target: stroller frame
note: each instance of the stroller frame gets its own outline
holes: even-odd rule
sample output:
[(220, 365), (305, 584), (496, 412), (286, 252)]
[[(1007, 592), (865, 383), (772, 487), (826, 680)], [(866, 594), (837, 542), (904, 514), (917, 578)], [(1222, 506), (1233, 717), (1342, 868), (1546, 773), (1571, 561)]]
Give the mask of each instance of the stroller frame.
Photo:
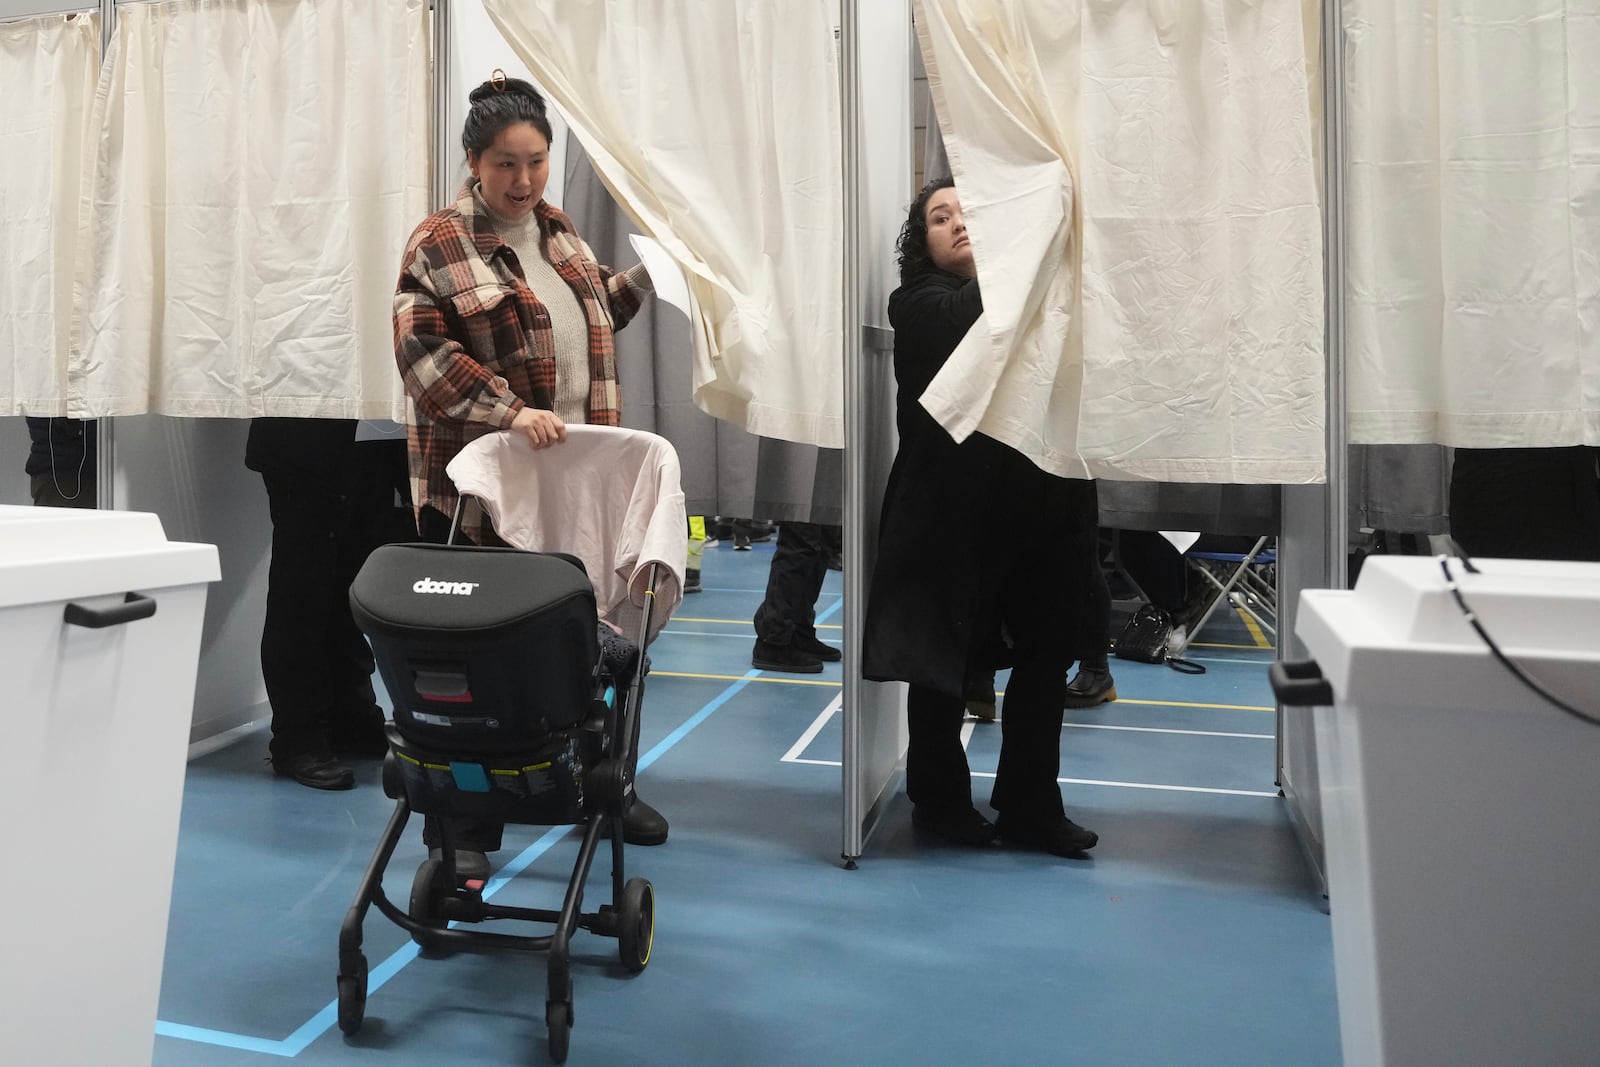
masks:
[[(626, 879), (623, 813), (633, 791), (645, 670), (644, 657), (654, 608), (659, 564), (651, 563), (637, 645), (639, 660), (626, 689), (604, 713), (586, 716), (579, 728), (600, 733), (605, 754), (585, 776), (586, 798), (583, 829), (578, 855), (559, 910), (496, 905), (483, 900), (484, 881), (458, 879), (451, 819), (438, 819), (442, 859), (427, 859), (417, 868), (408, 909), (400, 908), (385, 896), (382, 879), (412, 812), (393, 747), (399, 731), (391, 723), (391, 750), (385, 757), (382, 776), (385, 794), (397, 802), (340, 928), (337, 1015), (341, 1032), (354, 1035), (363, 1024), (368, 981), (368, 962), (362, 949), (364, 921), (371, 906), (408, 933), (424, 949), (504, 949), (548, 953), (546, 1015), (549, 1051), (554, 1062), (565, 1063), (574, 1021), (570, 941), (578, 929), (617, 939), (620, 961), (632, 975), (641, 972), (650, 960), (654, 926), (654, 891), (647, 879)], [(609, 838), (612, 865), (610, 901), (591, 913), (583, 910), (583, 892), (603, 838)], [(449, 923), (480, 923), (494, 918), (553, 924), (552, 932), (540, 937), (454, 928)], [(463, 508), (458, 503), (446, 544), (454, 544)]]

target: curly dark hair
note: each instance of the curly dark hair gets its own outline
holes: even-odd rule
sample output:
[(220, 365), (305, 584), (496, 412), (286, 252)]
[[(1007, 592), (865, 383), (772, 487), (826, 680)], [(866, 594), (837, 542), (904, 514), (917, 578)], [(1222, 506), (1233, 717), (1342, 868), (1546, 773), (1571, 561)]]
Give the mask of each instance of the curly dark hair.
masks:
[(901, 229), (896, 246), (901, 283), (935, 268), (928, 249), (928, 231), (926, 217), (927, 204), (935, 192), (942, 189), (955, 187), (953, 177), (946, 176), (929, 181), (920, 191), (910, 205), (907, 218)]
[(553, 136), (543, 96), (527, 80), (499, 78), (487, 80), (469, 94), (470, 108), (462, 130), (462, 145), (469, 157), (478, 157), (491, 146), (494, 140), (503, 129), (524, 122), (531, 124), (550, 141)]

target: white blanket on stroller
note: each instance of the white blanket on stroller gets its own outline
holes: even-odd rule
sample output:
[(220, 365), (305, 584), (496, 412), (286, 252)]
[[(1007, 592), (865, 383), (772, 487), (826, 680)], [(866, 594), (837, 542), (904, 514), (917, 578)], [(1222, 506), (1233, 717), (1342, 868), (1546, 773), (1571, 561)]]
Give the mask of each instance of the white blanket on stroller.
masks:
[(511, 546), (532, 551), (569, 553), (581, 559), (594, 585), (600, 617), (636, 637), (646, 599), (651, 564), (660, 564), (648, 639), (653, 640), (681, 601), (687, 549), (687, 522), (677, 454), (665, 439), (647, 432), (602, 426), (568, 425), (566, 442), (536, 451), (524, 436), (501, 432), (474, 439), (446, 468), (459, 492), (480, 499), (498, 535)]

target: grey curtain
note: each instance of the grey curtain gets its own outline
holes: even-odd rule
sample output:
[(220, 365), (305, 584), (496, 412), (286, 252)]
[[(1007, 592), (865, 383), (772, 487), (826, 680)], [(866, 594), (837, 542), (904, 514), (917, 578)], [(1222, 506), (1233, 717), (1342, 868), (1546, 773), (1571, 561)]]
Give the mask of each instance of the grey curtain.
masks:
[[(623, 425), (660, 434), (673, 445), (679, 456), (688, 513), (837, 524), (842, 522), (842, 468), (839, 451), (762, 438), (699, 411), (692, 402), (691, 344), (687, 319), (675, 309), (648, 299), (640, 314), (616, 336)], [(602, 263), (625, 268), (638, 260), (627, 239), (634, 226), (600, 180), (576, 136), (569, 134), (566, 144), (564, 209)]]

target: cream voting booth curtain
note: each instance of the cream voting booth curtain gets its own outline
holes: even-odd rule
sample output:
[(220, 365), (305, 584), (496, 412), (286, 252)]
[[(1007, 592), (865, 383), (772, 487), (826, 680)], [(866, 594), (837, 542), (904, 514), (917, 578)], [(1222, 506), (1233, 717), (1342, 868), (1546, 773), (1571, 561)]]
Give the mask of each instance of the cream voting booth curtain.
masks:
[(924, 396), (923, 405), (959, 439), (978, 429), (1023, 451), (1044, 468), (1062, 475), (1197, 482), (1314, 482), (1324, 479), (1323, 256), (1312, 101), (1308, 89), (1307, 0), (916, 0), (916, 18), (924, 62), (976, 256), (986, 311)]
[(1348, 267), (1347, 332), (1350, 437), (1364, 443), (1431, 443), (1468, 447), (1600, 445), (1600, 0), (1345, 0)]
[(72, 18), (56, 15), (0, 24), (0, 82), (6, 89), (0, 112), (0, 415), (65, 415), (65, 384), (72, 316), (72, 288), (80, 181), (88, 122), (100, 58), (99, 17), (81, 15)]
[(277, 416), (388, 419), (398, 410), (399, 386), (392, 355), (391, 300), (405, 239), (429, 210), (428, 15), (425, 0), (181, 0), (123, 6), (97, 91), (91, 134), (100, 145), (85, 198), (69, 413), (81, 417), (145, 413), (206, 417)]
[(668, 4), (647, 0), (485, 0), (489, 15), (579, 136), (598, 174), (645, 235), (657, 239), (688, 276), (695, 400), (700, 409), (763, 436), (832, 447), (843, 445), (842, 250), (843, 204), (836, 2), (744, 0)]

